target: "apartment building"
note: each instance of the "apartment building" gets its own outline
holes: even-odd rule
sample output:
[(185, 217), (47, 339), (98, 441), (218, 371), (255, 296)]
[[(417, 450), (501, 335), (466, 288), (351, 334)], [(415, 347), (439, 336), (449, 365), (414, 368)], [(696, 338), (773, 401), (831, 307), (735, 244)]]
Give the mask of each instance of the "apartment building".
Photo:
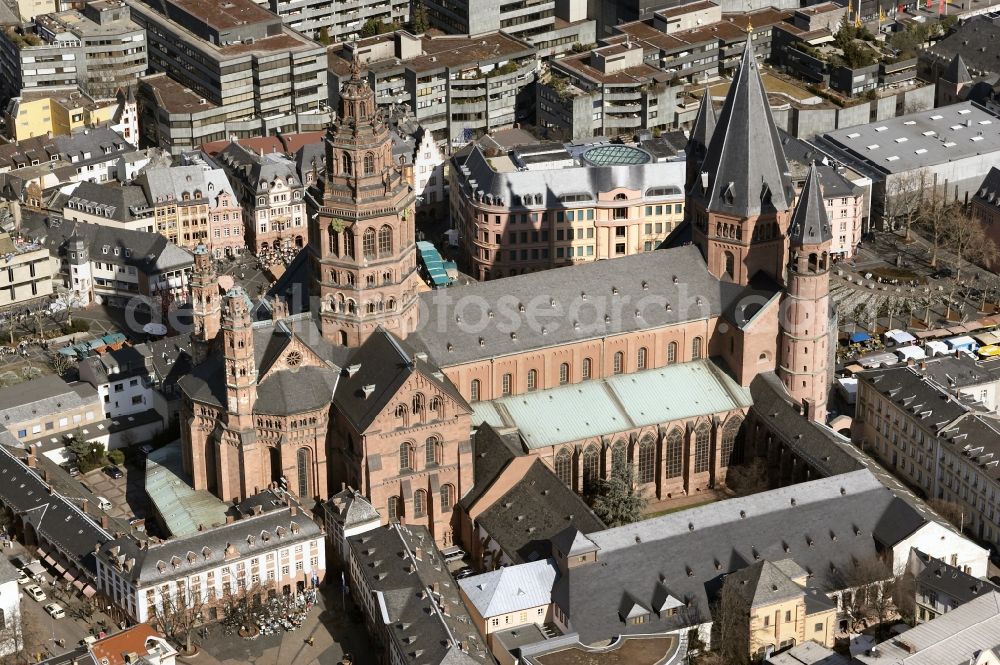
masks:
[(166, 73), (167, 77), (145, 77), (140, 84), (138, 95), (143, 113), (140, 123), (146, 141), (177, 153), (197, 148), (202, 143), (224, 139), (323, 129), (329, 122), (325, 48), (283, 25), (279, 17), (250, 0), (231, 0), (222, 5), (204, 0), (168, 0), (164, 2), (127, 0), (134, 19), (146, 30), (150, 51), (149, 70)]
[(59, 274), (67, 289), (86, 303), (104, 303), (113, 307), (124, 307), (133, 299), (164, 312), (173, 303), (180, 304), (188, 301), (188, 277), (194, 264), (192, 255), (156, 233), (67, 220), (53, 213), (46, 217), (36, 216), (26, 219), (21, 231), (28, 237), (44, 245), (51, 255), (58, 258)]
[(133, 85), (147, 67), (146, 31), (131, 18), (129, 7), (120, 0), (93, 0), (79, 8), (35, 16), (33, 25), (21, 31), (9, 28), (0, 35), (0, 64), (5, 96), (15, 97), (25, 90), (76, 85), (93, 97), (113, 97), (118, 89)]
[(44, 375), (32, 380), (0, 389), (0, 417), (8, 431), (21, 443), (44, 436), (52, 436), (71, 431), (80, 426), (103, 420), (103, 409), (97, 391), (87, 383), (80, 382), (68, 384), (56, 375)]
[(1000, 544), (1000, 511), (997, 500), (1000, 493), (1000, 430), (995, 421), (1000, 370), (995, 364), (978, 362), (970, 358), (948, 356), (929, 359), (918, 364), (872, 370), (859, 374), (853, 441), (885, 465), (887, 469), (929, 497), (954, 504), (963, 516), (965, 530), (995, 547)]
[(932, 620), (941, 615), (949, 612), (980, 596), (991, 594), (998, 589), (993, 583), (976, 577), (946, 562), (926, 554), (914, 547), (910, 553), (907, 571), (913, 578), (913, 586), (915, 606), (914, 620), (919, 623)]
[(339, 90), (350, 77), (352, 64), (357, 61), (375, 94), (377, 104), (407, 103), (412, 108), (416, 122), (439, 139), (445, 138), (453, 145), (460, 146), (492, 130), (512, 127), (519, 119), (530, 118), (533, 112), (530, 94), (538, 62), (537, 50), (527, 42), (507, 34), (494, 32), (472, 38), (455, 36), (414, 36), (402, 30), (392, 34), (382, 35), (335, 47), (329, 53), (329, 88), (333, 96), (331, 106), (339, 104)]
[(588, 18), (586, 0), (517, 0), (505, 2), (495, 2), (483, 0), (460, 1), (454, 0), (430, 0), (424, 4), (430, 25), (448, 34), (476, 37), (500, 31), (526, 41), (538, 49), (540, 57), (566, 53), (576, 44), (592, 44), (596, 38), (596, 23)]
[(196, 154), (186, 159), (187, 165), (149, 168), (136, 181), (144, 193), (148, 204), (152, 208), (156, 231), (178, 246), (191, 250), (203, 243), (216, 258), (241, 255), (245, 247), (243, 210), (224, 171), (210, 164)]
[(129, 536), (117, 538), (103, 544), (96, 553), (97, 583), (99, 589), (134, 622), (154, 620), (167, 602), (185, 608), (202, 606), (203, 621), (213, 622), (225, 616), (226, 602), (233, 596), (265, 599), (269, 594), (291, 594), (315, 587), (324, 576), (326, 567), (325, 544), (321, 530), (291, 495), (277, 490), (267, 490), (250, 497), (230, 508), (224, 524), (201, 525), (192, 535), (160, 541), (135, 539)]
[(108, 127), (80, 129), (66, 136), (38, 136), (14, 143), (0, 145), (0, 173), (11, 172), (29, 181), (34, 180), (44, 188), (84, 181), (103, 182), (114, 180), (124, 181), (134, 177), (137, 170), (148, 164), (148, 156), (137, 152), (120, 134)]
[(332, 2), (328, 0), (268, 0), (264, 5), (280, 17), (288, 27), (313, 39), (326, 38), (333, 42), (344, 42), (361, 38), (363, 25), (370, 20), (385, 24), (407, 24), (410, 20), (410, 3), (406, 0), (350, 0), (343, 2)]
[(75, 86), (61, 88), (51, 88), (25, 91), (9, 101), (3, 115), (6, 126), (6, 134), (9, 139), (18, 141), (34, 137), (68, 135), (77, 130), (107, 123), (113, 126), (121, 111), (121, 102), (114, 98), (94, 99)]
[(307, 214), (304, 196), (305, 188), (299, 177), (295, 162), (282, 153), (259, 154), (235, 142), (230, 142), (228, 146), (217, 153), (212, 161), (224, 170), (235, 189), (236, 199), (241, 204), (246, 226), (246, 245), (258, 252), (304, 246), (307, 237), (306, 224)]
[(51, 208), (57, 210), (61, 209), (63, 219), (73, 221), (151, 233), (156, 231), (153, 215), (154, 211), (141, 187), (137, 185), (119, 185), (115, 183), (107, 183), (101, 184), (85, 181), (72, 188), (68, 188), (53, 199)]
[(53, 268), (48, 251), (41, 245), (18, 235), (12, 236), (5, 232), (0, 231), (0, 303), (0, 310), (21, 306), (36, 300), (46, 298), (54, 294)]
[(545, 143), (518, 147), (505, 154), (487, 151), (478, 145), (452, 159), (449, 191), (453, 227), (459, 229), (463, 239), (463, 250), (474, 274), (481, 280), (635, 254), (655, 249), (683, 218), (685, 167), (683, 156), (665, 140), (651, 140), (637, 144), (592, 143), (588, 144)]
[(551, 61), (548, 78), (538, 84), (538, 124), (574, 140), (580, 140), (595, 136), (633, 135), (640, 129), (666, 128), (673, 123), (679, 88), (670, 87), (671, 75), (644, 61), (644, 51), (640, 43), (629, 42), (599, 47), (586, 53)]

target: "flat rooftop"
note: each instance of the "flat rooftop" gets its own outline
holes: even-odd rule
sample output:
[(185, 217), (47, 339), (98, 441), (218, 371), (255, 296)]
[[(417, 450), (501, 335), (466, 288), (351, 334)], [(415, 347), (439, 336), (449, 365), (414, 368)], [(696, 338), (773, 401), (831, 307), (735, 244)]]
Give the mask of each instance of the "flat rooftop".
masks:
[[(439, 35), (421, 37), (421, 55), (401, 61), (394, 55), (386, 59), (369, 62), (363, 65), (365, 70), (384, 72), (404, 67), (417, 72), (430, 71), (446, 68), (474, 69), (479, 66), (533, 53), (535, 49), (528, 43), (503, 33), (495, 32), (474, 37)], [(342, 44), (329, 49), (328, 69), (341, 76), (350, 75), (351, 62), (345, 55)], [(392, 33), (357, 42), (359, 48), (384, 41), (392, 41)]]
[[(620, 25), (615, 28), (620, 35), (613, 36), (606, 41), (625, 39), (625, 35), (643, 44), (644, 48), (668, 51), (721, 41), (726, 43), (746, 41), (748, 22), (756, 32), (768, 27), (780, 24), (782, 28), (795, 33), (803, 32), (789, 22), (794, 12), (790, 10), (779, 10), (769, 7), (746, 13), (724, 13), (721, 21), (668, 34), (654, 28), (651, 21), (637, 21)], [(667, 11), (675, 11), (681, 13), (693, 5), (683, 5), (673, 9), (659, 12), (662, 16)]]
[(1000, 116), (971, 102), (961, 103), (905, 115), (896, 118), (838, 130), (824, 134), (824, 139), (884, 173), (895, 174), (926, 166), (937, 165), (980, 154), (992, 153), (1000, 150)]
[(219, 106), (209, 101), (196, 92), (178, 82), (163, 72), (142, 77), (140, 81), (148, 85), (154, 90), (161, 107), (171, 113), (194, 113), (209, 110), (219, 109)]
[(668, 81), (671, 75), (661, 70), (644, 63), (634, 67), (624, 69), (610, 73), (606, 73), (590, 65), (590, 52), (577, 55), (569, 56), (551, 62), (553, 69), (561, 69), (563, 74), (568, 73), (597, 83), (614, 85), (641, 84), (653, 81)]
[(700, 11), (704, 11), (718, 6), (718, 4), (709, 0), (701, 0), (701, 1), (685, 4), (675, 7), (668, 8), (656, 11), (654, 14), (665, 17), (680, 16)]
[(273, 22), (279, 18), (274, 14), (250, 0), (165, 0), (202, 21), (208, 26), (220, 31), (229, 29), (243, 25), (257, 23)]
[(67, 10), (61, 12), (46, 14), (36, 17), (35, 22), (54, 33), (69, 32), (83, 36), (95, 36), (119, 34), (128, 31), (138, 31), (142, 29), (128, 17), (121, 17), (116, 20), (111, 20), (101, 23), (95, 22), (77, 10)]

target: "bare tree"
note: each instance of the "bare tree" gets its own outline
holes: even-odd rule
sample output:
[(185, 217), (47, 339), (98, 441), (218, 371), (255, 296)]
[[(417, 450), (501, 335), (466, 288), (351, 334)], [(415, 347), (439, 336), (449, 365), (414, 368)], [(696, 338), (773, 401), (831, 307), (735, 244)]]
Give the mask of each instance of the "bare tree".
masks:
[(959, 214), (954, 216), (945, 237), (946, 247), (955, 254), (958, 260), (956, 267), (956, 281), (960, 281), (961, 272), (964, 261), (989, 266), (995, 259), (997, 255), (997, 249), (992, 239), (988, 238), (981, 223), (960, 209)]
[(928, 506), (933, 510), (941, 517), (953, 525), (956, 529), (963, 530), (966, 524), (966, 519), (962, 506), (956, 503), (934, 498), (927, 501)]
[(201, 600), (200, 595), (186, 595), (182, 595), (163, 598), (161, 604), (155, 605), (155, 616), (163, 633), (179, 644), (183, 643), (184, 653), (191, 654), (194, 649), (193, 645), (194, 627), (202, 622), (202, 611), (204, 604)]
[(718, 600), (713, 609), (713, 651), (720, 662), (729, 665), (745, 665), (749, 663), (750, 633), (749, 625), (750, 615), (750, 605), (740, 588), (740, 583), (737, 576), (729, 574), (724, 581)]
[(891, 222), (894, 229), (901, 225), (905, 231), (905, 239), (909, 241), (912, 224), (917, 220), (923, 206), (924, 189), (929, 177), (926, 169), (921, 169), (892, 179), (888, 182), (885, 189), (885, 198), (883, 206), (883, 221)]
[(26, 612), (19, 612), (19, 620), (15, 621), (7, 620), (7, 626), (0, 631), (0, 643), (6, 643), (13, 639), (17, 647), (15, 651), (0, 658), (0, 665), (24, 665), (37, 662), (45, 655), (44, 645), (47, 639), (47, 634), (38, 620), (34, 615)]
[(931, 242), (932, 246), (931, 261), (931, 266), (936, 268), (937, 264), (939, 251), (945, 243), (949, 227), (953, 219), (961, 213), (961, 205), (957, 202), (940, 201), (935, 198), (922, 206), (917, 221), (918, 226)]
[(725, 484), (737, 496), (746, 496), (769, 490), (769, 469), (766, 460), (760, 457), (756, 457), (749, 463), (729, 466), (727, 470)]
[(54, 373), (64, 378), (73, 371), (77, 369), (77, 364), (72, 358), (57, 352), (50, 355), (50, 359), (49, 364)]
[(845, 612), (856, 626), (869, 620), (875, 620), (881, 632), (882, 625), (889, 617), (894, 606), (893, 600), (896, 584), (896, 579), (890, 565), (875, 555), (861, 560), (855, 560), (842, 569), (832, 570), (830, 575), (832, 587), (846, 590), (843, 596)]

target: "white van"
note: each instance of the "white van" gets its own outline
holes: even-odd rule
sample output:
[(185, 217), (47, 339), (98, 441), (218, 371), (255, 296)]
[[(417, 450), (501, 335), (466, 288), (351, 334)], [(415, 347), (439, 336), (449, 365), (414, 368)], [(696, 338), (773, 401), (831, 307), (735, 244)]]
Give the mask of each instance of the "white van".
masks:
[(463, 550), (458, 547), (451, 547), (440, 551), (446, 563), (450, 563), (463, 560), (466, 554)]
[(110, 511), (113, 507), (112, 503), (106, 498), (101, 496), (97, 496), (97, 504), (99, 508), (104, 511)]

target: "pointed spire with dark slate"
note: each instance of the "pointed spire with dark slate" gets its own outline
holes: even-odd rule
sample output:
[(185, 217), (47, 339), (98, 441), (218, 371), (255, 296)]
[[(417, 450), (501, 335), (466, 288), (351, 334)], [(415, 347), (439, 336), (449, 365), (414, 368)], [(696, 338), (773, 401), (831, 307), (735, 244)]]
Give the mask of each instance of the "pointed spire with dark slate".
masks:
[(751, 44), (748, 38), (738, 70), (730, 86), (701, 170), (708, 174), (706, 189), (701, 195), (706, 202), (708, 210), (745, 217), (790, 209), (793, 199), (793, 191), (787, 165)]
[(717, 120), (716, 113), (713, 106), (710, 88), (706, 86), (696, 118), (690, 134), (689, 140), (707, 148), (710, 142), (716, 127)]
[(832, 232), (822, 195), (818, 169), (814, 162), (810, 168), (799, 199), (794, 210), (789, 227), (790, 247), (817, 246), (832, 241)]
[(973, 80), (960, 54), (956, 53), (943, 77), (946, 81), (957, 84), (967, 83)]

